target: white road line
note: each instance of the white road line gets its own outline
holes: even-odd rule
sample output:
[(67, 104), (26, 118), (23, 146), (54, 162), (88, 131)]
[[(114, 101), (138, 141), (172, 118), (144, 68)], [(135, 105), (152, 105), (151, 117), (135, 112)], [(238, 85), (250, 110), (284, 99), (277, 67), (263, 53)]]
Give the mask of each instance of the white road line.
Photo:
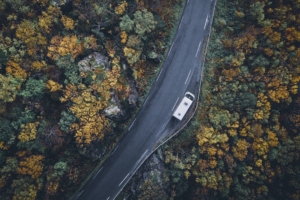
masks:
[(189, 0), (186, 2), (189, 3)]
[(111, 198), (109, 197), (105, 200), (109, 200)]
[(172, 49), (174, 42), (173, 42), (169, 51), (168, 55), (168, 57)]
[(204, 29), (205, 29), (208, 21), (208, 14), (205, 22)]
[(163, 71), (163, 68), (162, 68), (156, 80), (157, 81), (158, 80), (160, 76), (162, 71)]
[(186, 84), (190, 75), (191, 71), (191, 69), (186, 79), (185, 84)]
[(143, 154), (140, 159), (139, 159), (137, 163), (139, 163), (141, 161), (148, 151), (148, 148)]
[(184, 16), (183, 16), (180, 23), (179, 28), (180, 29)]
[(75, 200), (79, 198), (78, 197), (82, 194), (84, 190), (82, 190), (79, 194), (79, 196), (78, 194)]
[(179, 97), (178, 97), (172, 109), (172, 111), (173, 111), (179, 99)]
[(116, 151), (120, 144), (119, 143), (111, 154), (112, 155), (113, 155), (115, 151)]
[(120, 186), (126, 179), (129, 175), (131, 173), (128, 173), (126, 177), (123, 179), (119, 185)]
[(148, 96), (143, 105), (145, 105), (149, 97), (150, 96)]
[(103, 168), (102, 166), (94, 176), (93, 179), (95, 178), (102, 169)]
[(133, 168), (134, 169), (136, 169), (137, 166), (139, 166), (139, 164), (141, 161), (145, 156), (148, 151), (148, 148), (142, 155), (140, 158), (135, 164)]
[(197, 57), (201, 44), (201, 40), (200, 43), (199, 43), (197, 51), (195, 57)]
[(156, 134), (156, 138), (157, 137), (161, 136), (161, 134), (164, 130), (165, 128), (168, 124), (168, 122), (165, 122), (162, 127), (161, 130), (162, 131), (160, 131)]
[(137, 120), (135, 119), (131, 125), (128, 130), (129, 131), (135, 122)]

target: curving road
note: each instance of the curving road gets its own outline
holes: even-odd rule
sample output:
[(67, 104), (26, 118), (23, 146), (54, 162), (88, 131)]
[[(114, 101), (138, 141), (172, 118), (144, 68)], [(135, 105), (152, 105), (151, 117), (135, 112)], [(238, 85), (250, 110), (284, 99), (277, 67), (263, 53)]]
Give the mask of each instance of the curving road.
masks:
[(152, 152), (156, 148), (159, 141), (173, 131), (177, 130), (181, 127), (183, 122), (172, 117), (172, 113), (180, 101), (186, 91), (190, 91), (195, 94), (198, 94), (202, 75), (203, 57), (203, 52), (210, 30), (216, 0), (187, 0), (178, 29), (163, 66), (144, 103), (128, 130), (114, 150), (101, 167), (74, 198), (74, 200), (114, 200), (119, 193), (134, 174), (139, 167)]

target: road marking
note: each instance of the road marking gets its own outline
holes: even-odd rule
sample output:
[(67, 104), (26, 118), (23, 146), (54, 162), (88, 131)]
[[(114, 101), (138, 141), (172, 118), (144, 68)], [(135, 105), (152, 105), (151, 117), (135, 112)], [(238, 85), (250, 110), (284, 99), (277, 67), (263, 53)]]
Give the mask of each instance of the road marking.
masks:
[(150, 96), (148, 96), (143, 105), (145, 105), (149, 97)]
[(183, 16), (180, 23), (179, 28), (180, 29), (182, 21), (183, 21), (184, 16)]
[(201, 44), (201, 40), (200, 43), (199, 43), (197, 51), (195, 57), (197, 57)]
[(116, 151), (120, 144), (118, 144), (115, 148), (113, 152), (110, 154), (113, 155), (115, 151)]
[(162, 68), (156, 80), (157, 81), (159, 79), (160, 75), (163, 70), (163, 68)]
[(75, 200), (79, 198), (78, 197), (82, 194), (84, 190), (82, 190), (77, 196)]
[(105, 200), (109, 200), (111, 198), (109, 197)]
[(123, 179), (119, 185), (120, 186), (126, 179), (129, 175), (131, 173), (128, 173), (126, 177)]
[(173, 111), (179, 99), (179, 97), (178, 97), (172, 109), (172, 111)]
[(188, 1), (187, 3), (189, 3), (189, 0)]
[(185, 84), (186, 84), (190, 75), (191, 71), (190, 69), (190, 71), (185, 82)]
[(129, 131), (135, 122), (137, 120), (135, 119), (131, 125), (128, 130)]
[(93, 179), (95, 178), (102, 169), (103, 168), (102, 166), (94, 176)]
[(208, 21), (208, 14), (205, 22), (204, 29), (205, 29)]
[(173, 42), (169, 51), (168, 55), (168, 57), (172, 49), (174, 42)]
[(143, 154), (139, 160), (140, 161), (145, 155), (148, 151), (148, 148)]
[(139, 159), (137, 163), (139, 163), (141, 161), (148, 151), (148, 148), (143, 154), (140, 159)]
[(145, 156), (148, 151), (148, 148), (142, 155), (140, 158), (135, 164), (133, 168), (133, 169), (137, 169), (136, 168), (139, 164), (141, 161)]
[(162, 130), (157, 132), (159, 133), (156, 134), (156, 137), (160, 136), (160, 135), (164, 130), (168, 124), (168, 121), (164, 123), (161, 129)]

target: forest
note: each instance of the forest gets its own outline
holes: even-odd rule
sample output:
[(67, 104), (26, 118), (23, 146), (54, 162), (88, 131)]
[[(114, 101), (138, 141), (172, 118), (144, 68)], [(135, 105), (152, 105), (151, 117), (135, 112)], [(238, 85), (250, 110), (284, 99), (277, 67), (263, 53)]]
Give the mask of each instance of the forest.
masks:
[(71, 198), (97, 166), (101, 164), (120, 138), (145, 97), (159, 69), (176, 29), (185, 1), (181, 0), (162, 1), (158, 0), (58, 0), (0, 0), (0, 192), (0, 200), (66, 199)]
[[(0, 193), (1, 200), (59, 199), (70, 198), (94, 169), (102, 163), (123, 133), (149, 90), (170, 45), (185, 2), (184, 0), (100, 0), (33, 0), (0, 0)], [(238, 0), (234, 1), (218, 0), (216, 7), (203, 76), (199, 104), (196, 114), (184, 130), (154, 153), (162, 165), (157, 169), (150, 168), (147, 162), (140, 169), (118, 198), (147, 200), (249, 199), (300, 199), (300, 169), (299, 165), (300, 147), (300, 98), (299, 94), (300, 70), (300, 0)], [(145, 179), (141, 174), (147, 168), (151, 171)]]
[[(188, 127), (154, 153), (154, 161), (147, 161), (120, 196), (120, 197), (135, 196), (131, 199), (171, 199), (175, 200), (222, 199), (287, 199), (296, 200), (300, 199), (300, 167), (299, 163), (300, 149), (300, 98), (299, 94), (300, 66), (300, 1), (294, 0), (253, 0), (249, 1), (241, 0), (234, 1), (218, 0), (217, 2), (202, 82), (199, 106), (195, 115)], [(155, 168), (155, 162), (160, 164)]]

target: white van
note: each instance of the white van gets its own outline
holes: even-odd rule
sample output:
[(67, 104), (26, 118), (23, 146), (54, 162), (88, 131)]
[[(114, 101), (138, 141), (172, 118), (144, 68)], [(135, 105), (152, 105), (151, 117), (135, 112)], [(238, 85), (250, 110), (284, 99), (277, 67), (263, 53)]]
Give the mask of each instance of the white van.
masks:
[(179, 105), (176, 109), (173, 114), (173, 117), (178, 118), (176, 119), (182, 120), (188, 110), (192, 104), (195, 98), (195, 97), (192, 93), (188, 92), (186, 92), (182, 100)]

